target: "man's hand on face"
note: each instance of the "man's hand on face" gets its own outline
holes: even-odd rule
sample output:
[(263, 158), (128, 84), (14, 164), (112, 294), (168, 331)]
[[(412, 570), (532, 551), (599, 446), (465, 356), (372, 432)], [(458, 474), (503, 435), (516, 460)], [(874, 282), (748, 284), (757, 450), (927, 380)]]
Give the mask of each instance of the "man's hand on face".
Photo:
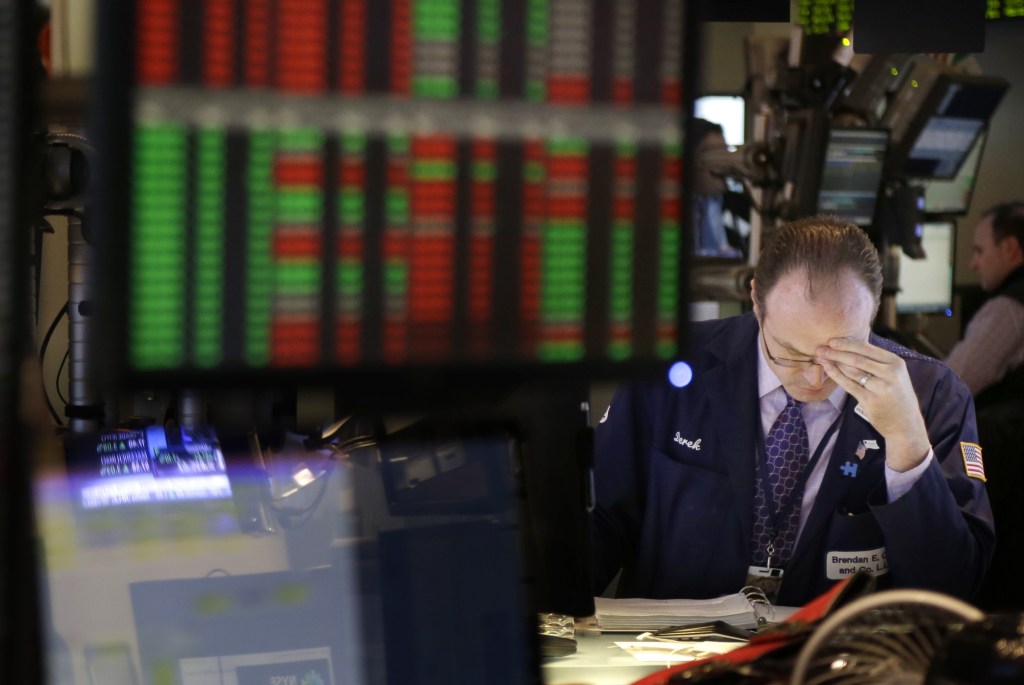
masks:
[(836, 338), (816, 350), (817, 359), (829, 376), (858, 401), (865, 417), (886, 440), (886, 462), (892, 469), (902, 472), (915, 467), (925, 459), (931, 447), (923, 417), (904, 360), (898, 356), (864, 341), (847, 338)]

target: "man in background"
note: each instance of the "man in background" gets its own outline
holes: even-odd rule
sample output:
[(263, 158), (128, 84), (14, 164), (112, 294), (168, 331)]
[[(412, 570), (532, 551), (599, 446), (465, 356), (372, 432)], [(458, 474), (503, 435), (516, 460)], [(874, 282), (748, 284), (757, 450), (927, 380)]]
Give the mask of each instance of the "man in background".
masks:
[(707, 154), (720, 153), (728, 149), (722, 127), (718, 124), (697, 117), (691, 122), (696, 142), (696, 148), (693, 206), (694, 253), (699, 256), (741, 258), (743, 254), (738, 244), (732, 244), (737, 238), (730, 239), (730, 225), (736, 223), (735, 218), (726, 212), (725, 200), (728, 193), (726, 179), (715, 172), (703, 157)]
[(984, 446), (988, 476), (987, 486), (999, 541), (990, 570), (975, 602), (987, 610), (1024, 610), (1024, 590), (1019, 581), (1019, 572), (1024, 566), (1024, 544), (1016, 542), (1024, 525), (1024, 498), (1020, 497), (1019, 484), (1024, 481), (1024, 202), (1007, 202), (986, 211), (974, 231), (971, 270), (977, 274), (982, 289), (990, 296), (969, 321), (963, 338), (948, 355), (947, 363), (965, 382), (974, 396), (980, 442)]
[(981, 288), (991, 296), (971, 319), (966, 329), (964, 338), (950, 352), (947, 362), (969, 387), (979, 408), (1006, 398), (1024, 399), (1024, 374), (1019, 378), (1011, 374), (1024, 364), (1024, 203), (1012, 202), (999, 205), (987, 211), (974, 230), (973, 251), (969, 268), (978, 275)]

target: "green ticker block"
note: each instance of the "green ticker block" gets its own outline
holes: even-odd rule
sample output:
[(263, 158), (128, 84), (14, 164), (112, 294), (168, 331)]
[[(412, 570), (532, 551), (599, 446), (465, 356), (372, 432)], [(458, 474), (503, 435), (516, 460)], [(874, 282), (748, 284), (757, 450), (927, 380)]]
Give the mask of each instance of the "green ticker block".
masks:
[(384, 267), (384, 282), (385, 290), (389, 292), (394, 292), (397, 290), (404, 290), (408, 282), (408, 268), (404, 265), (393, 265)]
[(538, 162), (526, 162), (523, 167), (523, 176), (525, 181), (529, 183), (540, 183), (546, 180), (546, 171), (544, 165)]
[(340, 138), (341, 150), (344, 155), (355, 156), (359, 156), (365, 153), (367, 142), (367, 136), (363, 134), (342, 134)]
[(196, 213), (196, 230), (197, 236), (201, 239), (205, 238), (206, 242), (201, 245), (208, 248), (216, 246), (216, 238), (222, 234), (224, 225), (221, 207), (212, 208), (200, 207)]
[(585, 258), (581, 256), (569, 254), (571, 255), (551, 256), (545, 256), (542, 261), (542, 273), (546, 279), (567, 280), (565, 279), (578, 280), (582, 277), (585, 265)]
[(207, 345), (197, 345), (195, 348), (195, 356), (194, 363), (200, 368), (212, 368), (218, 366), (222, 360), (221, 350), (218, 344), (211, 344)]
[(132, 350), (132, 367), (139, 369), (157, 369), (172, 368), (181, 366), (184, 358), (183, 351), (175, 349), (152, 349), (148, 347), (141, 349), (136, 348)]
[(387, 137), (387, 145), (388, 153), (392, 155), (402, 155), (406, 154), (410, 151), (411, 137), (407, 134), (389, 134)]
[(441, 14), (428, 14), (420, 12), (414, 12), (412, 23), (412, 28), (415, 39), (420, 41), (455, 42), (459, 37), (460, 21), (457, 15), (449, 13)]
[(339, 195), (339, 204), (341, 216), (357, 214), (362, 215), (364, 212), (366, 204), (366, 195), (362, 188), (356, 189), (343, 188)]
[(610, 296), (614, 299), (624, 299), (628, 301), (632, 294), (632, 284), (629, 279), (623, 278), (614, 278), (610, 290)]
[(209, 311), (214, 314), (218, 309), (220, 304), (220, 298), (224, 290), (219, 267), (216, 272), (210, 270), (196, 278), (195, 285), (194, 306), (197, 311)]
[(583, 315), (584, 303), (584, 298), (582, 293), (563, 292), (557, 293), (546, 292), (541, 298), (541, 311), (546, 321), (552, 316), (560, 318), (564, 316), (574, 320), (579, 318)]
[(133, 163), (136, 171), (153, 171), (162, 169), (165, 175), (172, 169), (177, 169), (183, 167), (187, 159), (186, 140), (183, 135), (180, 139), (176, 139), (161, 143), (155, 143), (147, 141), (142, 141), (138, 143), (134, 151)]
[(179, 192), (173, 189), (185, 189), (187, 172), (184, 159), (179, 162), (175, 162), (173, 166), (166, 164), (144, 163), (135, 165), (131, 181), (133, 194), (146, 196), (163, 194), (169, 191)]
[(170, 285), (162, 290), (155, 288), (148, 288), (134, 287), (131, 295), (133, 306), (138, 307), (138, 312), (134, 314), (134, 318), (163, 317), (170, 316), (177, 317), (184, 306), (183, 301), (184, 289)]
[(410, 175), (413, 180), (420, 181), (450, 181), (455, 179), (457, 175), (457, 166), (453, 161), (441, 160), (415, 160), (411, 166), (410, 171)]
[(325, 139), (325, 135), (321, 130), (313, 128), (293, 128), (283, 130), (279, 133), (278, 144), (280, 149), (284, 151), (293, 152), (312, 151), (317, 150), (323, 146)]
[(168, 240), (180, 240), (184, 225), (185, 210), (181, 207), (166, 208), (150, 207), (137, 207), (135, 213), (134, 229), (135, 241), (151, 235), (154, 239), (161, 238)]
[(433, 98), (451, 98), (458, 95), (458, 84), (455, 78), (445, 76), (415, 76), (412, 80), (412, 90), (413, 94), (420, 97)]
[(632, 354), (632, 346), (630, 343), (622, 341), (615, 341), (608, 344), (607, 353), (610, 359), (620, 361), (629, 358)]
[(267, 342), (246, 344), (245, 349), (245, 353), (246, 363), (250, 366), (258, 368), (266, 366), (270, 362), (269, 343)]
[(575, 302), (567, 301), (563, 302), (558, 300), (550, 301), (543, 299), (541, 306), (541, 318), (545, 321), (578, 321), (582, 318), (583, 306), (582, 297)]
[(585, 222), (579, 219), (573, 218), (564, 218), (560, 219), (548, 219), (545, 223), (545, 239), (554, 238), (558, 238), (567, 239), (572, 238), (581, 241), (585, 239), (587, 226)]
[(502, 36), (500, 19), (488, 17), (482, 17), (477, 26), (477, 39), (481, 47), (487, 47), (499, 45)]
[(527, 4), (526, 34), (528, 44), (534, 46), (545, 46), (548, 41), (548, 4), (547, 0), (533, 0)]
[(578, 137), (566, 137), (564, 138), (553, 138), (548, 141), (547, 146), (549, 153), (556, 156), (575, 156), (588, 154), (589, 146), (586, 138)]
[(670, 359), (677, 353), (676, 344), (674, 341), (658, 341), (655, 346), (657, 357), (664, 359)]
[(165, 297), (180, 294), (172, 288), (183, 289), (180, 284), (184, 279), (184, 260), (180, 259), (173, 255), (163, 257), (151, 256), (136, 259), (133, 271), (142, 282), (135, 285), (136, 290), (141, 293), (149, 292), (160, 293)]
[(322, 212), (323, 202), (323, 195), (321, 191), (317, 190), (310, 191), (306, 190), (279, 190), (277, 194), (277, 206), (278, 216), (282, 221), (303, 222), (317, 222)]
[(221, 169), (212, 169), (202, 168), (197, 179), (196, 190), (197, 197), (209, 199), (219, 200), (223, 191), (225, 176)]
[(362, 290), (363, 282), (364, 271), (361, 265), (355, 265), (347, 266), (343, 265), (338, 268), (336, 282), (339, 287), (350, 291), (354, 289)]
[(497, 178), (497, 166), (494, 162), (488, 161), (473, 161), (470, 167), (470, 174), (473, 181), (481, 183), (494, 182)]
[(585, 346), (581, 343), (573, 342), (569, 342), (542, 342), (538, 344), (537, 355), (540, 360), (544, 362), (573, 361), (580, 359), (585, 355)]
[(408, 222), (410, 209), (408, 193), (404, 191), (399, 192), (393, 191), (389, 191), (385, 193), (385, 218), (388, 223), (395, 224), (404, 224)]
[(585, 237), (576, 232), (570, 231), (554, 231), (548, 230), (543, 234), (542, 243), (543, 254), (573, 255), (578, 255), (583, 256), (586, 251)]
[(344, 226), (349, 227), (362, 225), (365, 219), (365, 212), (361, 207), (356, 209), (348, 208), (339, 205), (339, 213), (338, 218), (340, 223)]
[(621, 307), (612, 307), (609, 311), (610, 320), (613, 322), (628, 322), (632, 319), (633, 311), (631, 307), (627, 306)]
[(302, 264), (279, 263), (275, 271), (275, 286), (277, 290), (289, 294), (295, 294), (315, 292), (319, 288), (321, 281), (321, 268), (318, 263)]
[(170, 316), (155, 316), (136, 316), (132, 318), (132, 327), (135, 331), (131, 339), (141, 342), (155, 343), (161, 343), (167, 336), (167, 331), (178, 331), (184, 322), (184, 315)]
[(535, 102), (545, 101), (546, 97), (546, 86), (542, 81), (534, 79), (530, 79), (526, 81), (525, 90), (525, 96), (527, 100)]

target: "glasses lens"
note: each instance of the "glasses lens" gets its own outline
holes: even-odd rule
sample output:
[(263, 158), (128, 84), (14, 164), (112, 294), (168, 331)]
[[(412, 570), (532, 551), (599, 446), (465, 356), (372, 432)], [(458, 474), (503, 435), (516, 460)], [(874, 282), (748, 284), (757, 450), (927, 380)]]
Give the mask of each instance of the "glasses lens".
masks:
[(774, 356), (768, 346), (767, 340), (763, 326), (760, 331), (764, 344), (766, 350), (771, 361), (780, 366), (788, 368), (807, 368), (816, 365), (815, 360), (796, 360), (781, 358)]

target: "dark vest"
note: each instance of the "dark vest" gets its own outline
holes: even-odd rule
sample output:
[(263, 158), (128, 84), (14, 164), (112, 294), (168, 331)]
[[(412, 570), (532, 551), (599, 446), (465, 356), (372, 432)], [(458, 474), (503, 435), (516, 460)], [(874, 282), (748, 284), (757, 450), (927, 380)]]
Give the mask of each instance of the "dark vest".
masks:
[[(979, 409), (997, 404), (1014, 401), (1024, 402), (1024, 364), (1011, 370), (1001, 380), (979, 393), (975, 398), (975, 405)], [(1024, 265), (1018, 267), (1008, 275), (996, 290), (992, 293), (992, 297), (999, 296), (1009, 296), (1024, 305)]]

